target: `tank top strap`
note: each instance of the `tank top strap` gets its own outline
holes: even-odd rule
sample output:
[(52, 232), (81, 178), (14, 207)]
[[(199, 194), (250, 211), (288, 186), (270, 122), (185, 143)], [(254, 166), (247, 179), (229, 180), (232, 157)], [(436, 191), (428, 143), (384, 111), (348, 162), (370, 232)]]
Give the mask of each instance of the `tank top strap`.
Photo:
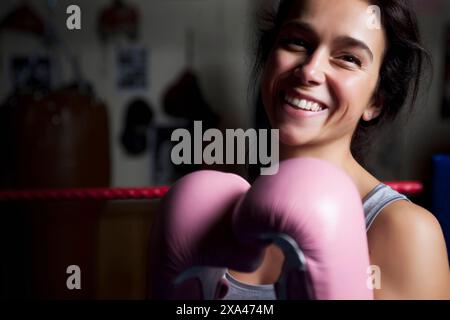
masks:
[(400, 200), (405, 200), (410, 201), (406, 196), (394, 190), (390, 187), (382, 183), (380, 183), (363, 198), (363, 206), (365, 215), (366, 229), (368, 231), (373, 222), (378, 215), (385, 207), (393, 202)]

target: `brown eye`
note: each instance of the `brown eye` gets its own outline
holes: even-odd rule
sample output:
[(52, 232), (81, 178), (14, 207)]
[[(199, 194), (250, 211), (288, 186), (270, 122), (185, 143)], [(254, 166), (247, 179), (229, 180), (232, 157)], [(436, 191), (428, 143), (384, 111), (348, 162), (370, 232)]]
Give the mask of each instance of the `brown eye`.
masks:
[(281, 43), (284, 47), (298, 49), (304, 49), (308, 51), (309, 49), (309, 45), (307, 42), (300, 38), (283, 38), (285, 39), (281, 39)]
[(343, 55), (345, 56), (341, 56), (341, 58), (343, 61), (351, 63), (356, 65), (360, 67), (362, 66), (362, 64), (360, 60), (356, 57), (352, 55)]

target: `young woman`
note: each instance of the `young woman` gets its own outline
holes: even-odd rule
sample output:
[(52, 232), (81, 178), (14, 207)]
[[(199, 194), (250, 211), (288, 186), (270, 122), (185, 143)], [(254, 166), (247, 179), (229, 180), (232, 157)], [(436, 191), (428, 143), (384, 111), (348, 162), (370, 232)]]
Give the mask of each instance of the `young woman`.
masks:
[[(280, 159), (308, 156), (324, 159), (338, 165), (350, 175), (359, 190), (364, 206), (371, 264), (379, 266), (381, 273), (381, 287), (373, 292), (376, 299), (450, 299), (450, 273), (444, 238), (439, 224), (432, 214), (381, 183), (360, 164), (358, 153), (366, 142), (365, 136), (374, 128), (397, 116), (411, 91), (414, 102), (420, 80), (423, 62), (427, 55), (420, 45), (416, 19), (408, 0), (342, 0), (338, 1), (320, 0), (281, 0), (270, 27), (262, 32), (258, 49), (256, 68), (259, 72), (263, 105), (272, 127), (280, 130)], [(278, 280), (283, 262), (283, 255), (274, 245), (267, 249), (263, 263), (255, 272), (245, 273), (229, 270), (227, 277), (232, 285), (226, 299), (253, 298), (270, 299), (275, 296), (271, 284)], [(381, 28), (371, 27), (372, 11), (367, 8), (377, 5), (381, 14)]]

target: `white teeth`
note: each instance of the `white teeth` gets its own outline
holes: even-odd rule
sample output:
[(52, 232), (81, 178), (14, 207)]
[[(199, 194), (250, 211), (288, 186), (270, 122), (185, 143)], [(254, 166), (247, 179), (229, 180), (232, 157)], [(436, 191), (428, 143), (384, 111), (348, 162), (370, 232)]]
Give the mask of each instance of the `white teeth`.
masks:
[(288, 103), (300, 109), (316, 112), (324, 110), (325, 109), (318, 104), (318, 103), (304, 99), (298, 99), (290, 96), (286, 96), (285, 99)]
[(309, 109), (308, 107), (307, 109), (308, 102), (306, 100), (302, 99), (301, 99), (299, 104), (298, 105), (296, 104), (299, 108), (306, 109), (310, 110)]

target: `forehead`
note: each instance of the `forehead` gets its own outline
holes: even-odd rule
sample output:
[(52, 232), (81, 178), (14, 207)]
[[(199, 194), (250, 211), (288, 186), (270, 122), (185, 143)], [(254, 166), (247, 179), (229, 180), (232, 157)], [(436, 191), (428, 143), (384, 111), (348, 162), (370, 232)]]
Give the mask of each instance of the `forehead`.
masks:
[(345, 24), (346, 22), (359, 23), (363, 22), (364, 26), (369, 14), (367, 10), (370, 5), (368, 1), (362, 0), (292, 0), (292, 3), (288, 13), (288, 19), (292, 19), (301, 18), (305, 19), (312, 18), (318, 18), (327, 19), (331, 22), (339, 22)]
[(385, 45), (385, 38), (383, 29), (368, 28), (368, 23), (373, 17), (373, 11), (367, 9), (371, 5), (368, 1), (360, 0), (294, 0), (289, 10), (285, 23), (291, 21), (299, 21), (309, 24), (321, 38), (344, 36), (349, 36), (363, 41), (375, 50), (379, 49), (382, 53)]

